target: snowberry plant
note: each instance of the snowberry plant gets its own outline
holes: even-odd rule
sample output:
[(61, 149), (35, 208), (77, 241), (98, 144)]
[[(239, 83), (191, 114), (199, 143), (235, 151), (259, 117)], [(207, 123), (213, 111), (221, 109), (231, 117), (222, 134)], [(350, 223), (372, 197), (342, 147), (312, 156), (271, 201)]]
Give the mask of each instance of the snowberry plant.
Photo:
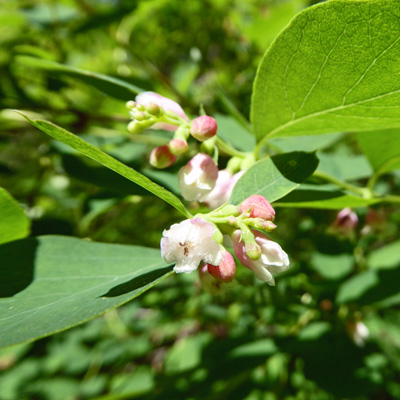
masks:
[[(157, 130), (166, 139), (163, 144), (148, 150), (146, 167), (139, 171), (132, 168), (80, 137), (50, 122), (22, 114), (32, 125), (160, 198), (180, 213), (181, 219), (171, 226), (160, 226), (160, 249), (97, 243), (70, 237), (45, 236), (14, 241), (27, 235), (25, 218), (9, 196), (0, 192), (2, 202), (7, 204), (15, 217), (10, 219), (13, 234), (1, 248), (1, 259), (7, 261), (10, 272), (3, 283), (7, 295), (0, 299), (0, 310), (5, 316), (0, 322), (0, 346), (39, 338), (83, 322), (137, 296), (174, 272), (188, 274), (197, 271), (205, 287), (216, 292), (225, 290), (235, 280), (240, 268), (252, 270), (256, 279), (275, 286), (275, 276), (287, 270), (294, 261), (278, 243), (273, 231), (279, 226), (279, 207), (297, 207), (342, 210), (331, 228), (345, 234), (355, 229), (357, 216), (352, 209), (383, 203), (400, 203), (400, 197), (384, 190), (377, 190), (380, 177), (400, 167), (400, 110), (400, 0), (330, 0), (300, 12), (274, 41), (261, 60), (254, 83), (249, 123), (233, 106), (228, 107), (235, 127), (220, 124), (217, 116), (207, 115), (203, 109), (192, 116), (167, 94), (141, 90), (123, 81), (99, 75), (91, 76), (94, 85), (107, 92), (111, 86), (128, 94), (127, 107), (131, 121), (121, 135), (148, 135), (151, 130)], [(334, 168), (319, 167), (317, 150), (333, 141), (331, 133), (351, 132), (372, 167), (368, 176), (357, 182), (350, 173), (336, 173)], [(176, 171), (180, 187), (173, 192), (148, 177), (150, 168)], [(44, 61), (35, 64), (84, 79), (88, 73)], [(21, 264), (19, 254), (26, 254), (26, 264)]]

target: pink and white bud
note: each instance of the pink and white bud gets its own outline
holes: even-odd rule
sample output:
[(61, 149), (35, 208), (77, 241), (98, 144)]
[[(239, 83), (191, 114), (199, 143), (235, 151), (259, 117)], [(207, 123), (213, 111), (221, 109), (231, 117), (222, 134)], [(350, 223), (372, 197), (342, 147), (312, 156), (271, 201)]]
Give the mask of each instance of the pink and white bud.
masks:
[(234, 259), (232, 255), (224, 249), (222, 250), (223, 258), (222, 262), (218, 265), (207, 264), (208, 272), (216, 279), (223, 282), (230, 282), (234, 279), (236, 271), (236, 267)]
[[(162, 96), (156, 93), (148, 91), (150, 92), (143, 92), (136, 96), (136, 103), (145, 107), (149, 107), (150, 111), (153, 110), (155, 105), (159, 107), (163, 110), (173, 112), (173, 113), (187, 121), (189, 120), (182, 108), (179, 104), (172, 100)], [(171, 124), (163, 123), (157, 123), (151, 126), (152, 129), (161, 129), (165, 130), (174, 131), (177, 129), (177, 126)]]
[(240, 240), (241, 236), (241, 230), (236, 230), (232, 236), (233, 245), (235, 254), (242, 264), (253, 271), (257, 278), (273, 286), (275, 283), (274, 278), (272, 274), (277, 274), (286, 271), (289, 267), (289, 261), (288, 256), (282, 249), (280, 245), (267, 238), (267, 237), (257, 231), (253, 231), (256, 243), (261, 247), (261, 257), (257, 260), (253, 260), (246, 254), (246, 250), (244, 242)]
[(234, 187), (236, 183), (244, 173), (244, 171), (241, 171), (232, 176), (231, 172), (226, 169), (219, 171), (217, 180), (215, 185), (213, 189), (202, 201), (210, 208), (215, 209), (219, 207), (228, 201), (230, 197)]
[(168, 145), (171, 153), (175, 155), (179, 155), (185, 153), (188, 149), (188, 143), (183, 139), (172, 139), (169, 143)]
[(333, 224), (333, 229), (337, 230), (344, 233), (347, 232), (353, 231), (356, 227), (358, 223), (358, 217), (356, 213), (349, 208), (344, 208), (338, 213), (335, 221)]
[(178, 175), (179, 179), (179, 184), (183, 197), (188, 201), (202, 201), (211, 191), (214, 187), (218, 176), (218, 167), (210, 156), (203, 153), (199, 153), (193, 158), (183, 167), (180, 170)]
[(358, 347), (362, 347), (364, 346), (366, 341), (369, 337), (369, 330), (365, 324), (361, 321), (354, 322), (352, 321), (347, 323), (346, 327), (350, 337), (355, 343)]
[(150, 164), (154, 167), (159, 169), (163, 169), (171, 166), (176, 160), (176, 156), (171, 153), (167, 144), (163, 146), (160, 146), (153, 149), (150, 156)]
[(254, 195), (249, 197), (240, 204), (239, 209), (239, 213), (249, 213), (250, 218), (260, 218), (267, 221), (273, 221), (275, 217), (275, 211), (271, 205), (266, 198), (261, 195)]
[(216, 135), (217, 131), (217, 123), (215, 119), (209, 116), (204, 115), (194, 119), (191, 126), (190, 130), (190, 134), (196, 139), (201, 142), (211, 138)]
[(200, 218), (193, 218), (171, 226), (169, 230), (164, 230), (161, 242), (161, 254), (165, 261), (169, 263), (175, 262), (174, 271), (178, 273), (189, 273), (197, 269), (199, 265), (202, 261), (208, 264), (219, 265), (223, 260), (223, 256), (220, 245), (212, 239), (215, 229), (214, 225)]

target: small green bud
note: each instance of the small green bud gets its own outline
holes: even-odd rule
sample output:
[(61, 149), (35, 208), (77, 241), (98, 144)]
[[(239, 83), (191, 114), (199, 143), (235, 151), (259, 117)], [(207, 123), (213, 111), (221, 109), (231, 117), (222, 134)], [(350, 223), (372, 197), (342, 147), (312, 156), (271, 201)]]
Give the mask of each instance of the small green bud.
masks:
[(145, 126), (138, 121), (134, 120), (129, 123), (127, 128), (130, 133), (134, 134), (138, 134), (145, 130), (146, 128), (146, 126)]
[(214, 137), (212, 138), (207, 140), (201, 143), (201, 152), (203, 152), (212, 155), (216, 146), (216, 137)]
[(131, 100), (126, 103), (126, 107), (130, 110), (133, 110), (137, 105), (137, 103), (135, 101)]
[(247, 256), (251, 259), (255, 261), (259, 259), (261, 259), (260, 258), (262, 254), (260, 246), (255, 242), (253, 243), (245, 243), (245, 249)]
[(145, 106), (147, 107), (145, 107), (148, 113), (152, 115), (157, 116), (161, 113), (161, 109), (160, 109), (159, 105), (153, 102), (150, 102), (150, 103)]

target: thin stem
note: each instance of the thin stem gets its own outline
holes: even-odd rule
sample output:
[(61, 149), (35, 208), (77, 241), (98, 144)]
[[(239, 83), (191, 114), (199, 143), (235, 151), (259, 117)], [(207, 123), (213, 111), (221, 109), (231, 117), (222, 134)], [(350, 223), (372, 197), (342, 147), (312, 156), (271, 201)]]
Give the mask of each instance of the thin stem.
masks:
[(230, 145), (225, 142), (218, 136), (217, 137), (216, 143), (220, 150), (224, 151), (226, 153), (231, 156), (234, 156), (243, 158), (247, 156), (247, 154), (243, 152), (237, 150)]
[(343, 189), (350, 191), (359, 195), (363, 197), (364, 198), (372, 198), (372, 193), (370, 189), (368, 188), (361, 188), (338, 179), (333, 176), (321, 171), (315, 171), (313, 175), (315, 177), (320, 178), (326, 181), (330, 182)]
[(394, 195), (387, 195), (379, 199), (381, 203), (382, 202), (387, 202), (396, 203), (400, 203), (400, 196)]

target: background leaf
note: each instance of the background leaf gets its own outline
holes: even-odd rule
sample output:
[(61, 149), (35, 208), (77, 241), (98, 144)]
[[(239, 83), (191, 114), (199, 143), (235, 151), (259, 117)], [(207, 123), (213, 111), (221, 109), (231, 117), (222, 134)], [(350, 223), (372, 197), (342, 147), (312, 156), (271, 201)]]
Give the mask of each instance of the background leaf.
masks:
[(307, 9), (294, 18), (290, 24), (278, 37), (266, 53), (259, 67), (253, 93), (251, 115), (256, 137), (259, 141), (264, 137), (328, 133), (337, 131), (366, 130), (376, 128), (400, 126), (399, 102), (400, 98), (400, 81), (392, 78), (400, 73), (400, 2), (396, 0), (381, 0), (369, 1), (340, 0), (321, 3)]
[(105, 75), (65, 65), (55, 62), (34, 57), (21, 55), (16, 57), (16, 62), (26, 65), (30, 67), (42, 69), (47, 71), (56, 76), (66, 76), (75, 78), (98, 89), (104, 93), (115, 98), (125, 101), (131, 100), (139, 93), (144, 91), (136, 86), (122, 80)]
[(400, 129), (394, 129), (392, 130), (381, 130), (361, 133), (357, 135), (358, 142), (362, 150), (367, 157), (375, 171), (381, 174), (400, 168)]
[(143, 247), (96, 243), (63, 236), (46, 236), (35, 238), (30, 238), (0, 245), (0, 256), (2, 266), (0, 284), (0, 347), (43, 337), (86, 321), (128, 301), (136, 297), (170, 274), (172, 269), (161, 259), (159, 249), (152, 249)]
[(22, 238), (29, 234), (30, 223), (22, 208), (5, 189), (1, 188), (0, 189), (0, 244)]
[(327, 185), (327, 187), (304, 184), (302, 185), (296, 190), (281, 198), (279, 202), (274, 204), (274, 206), (294, 208), (305, 208), (328, 209), (342, 209), (346, 207), (364, 207), (378, 203), (382, 200), (375, 198), (364, 198), (338, 190), (335, 190), (331, 185)]
[(138, 172), (122, 163), (95, 147), (86, 142), (77, 136), (65, 130), (50, 122), (43, 120), (32, 120), (23, 114), (21, 114), (33, 125), (54, 138), (70, 146), (81, 153), (89, 157), (110, 169), (142, 187), (154, 194), (166, 202), (174, 207), (184, 215), (190, 218), (190, 215), (180, 200), (173, 194)]
[(239, 180), (235, 186), (229, 202), (233, 204), (238, 204), (251, 195), (260, 194), (267, 198), (271, 202), (278, 200), (293, 190), (297, 187), (314, 172), (318, 164), (318, 159), (314, 153), (298, 152), (292, 152), (278, 155), (258, 161), (250, 168), (245, 173)]

